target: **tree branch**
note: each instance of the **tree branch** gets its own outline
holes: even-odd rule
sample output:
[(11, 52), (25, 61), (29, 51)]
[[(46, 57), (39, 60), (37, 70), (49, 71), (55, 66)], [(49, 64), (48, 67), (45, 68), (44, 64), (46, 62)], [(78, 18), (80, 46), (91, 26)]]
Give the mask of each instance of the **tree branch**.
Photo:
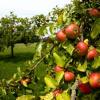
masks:
[(81, 37), (81, 41), (85, 40), (84, 39), (83, 34), (83, 28), (84, 22), (82, 22), (80, 27)]
[(37, 63), (33, 66), (32, 67), (28, 74), (29, 75), (39, 64), (43, 61), (47, 54), (51, 53), (54, 47), (55, 47), (54, 43), (53, 45), (50, 49), (49, 52), (44, 55)]
[(75, 100), (76, 98), (76, 90), (78, 86), (78, 81), (77, 78), (71, 89), (72, 91), (71, 96), (71, 100)]

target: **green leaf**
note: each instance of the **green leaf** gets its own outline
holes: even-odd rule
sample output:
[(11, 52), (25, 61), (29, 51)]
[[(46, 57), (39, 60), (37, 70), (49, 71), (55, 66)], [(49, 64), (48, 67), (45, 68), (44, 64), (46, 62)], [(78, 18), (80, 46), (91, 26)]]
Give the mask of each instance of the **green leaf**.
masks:
[(55, 30), (57, 27), (56, 23), (49, 23), (48, 25), (50, 33), (53, 35), (54, 35), (55, 31)]
[[(0, 100), (16, 100), (15, 96), (13, 94), (10, 93), (11, 94), (3, 95), (3, 96), (0, 96)], [(1, 95), (1, 94), (0, 95)]]
[(19, 97), (18, 96), (16, 100), (33, 100), (34, 98), (34, 96), (30, 95), (23, 95)]
[(56, 95), (56, 100), (71, 100), (70, 96), (67, 91), (68, 90), (64, 91), (61, 95), (60, 93), (57, 97)]
[(58, 85), (56, 80), (54, 80), (51, 76), (47, 75), (48, 76), (45, 76), (44, 80), (47, 86), (51, 88), (56, 88), (57, 84)]
[(57, 22), (58, 24), (62, 24), (63, 22), (63, 13), (59, 15), (58, 18)]
[(80, 64), (78, 65), (77, 70), (81, 72), (85, 72), (87, 68), (87, 61), (85, 61), (82, 65)]
[(65, 62), (62, 57), (61, 57), (55, 52), (54, 51), (53, 56), (55, 59), (55, 63), (61, 67), (64, 67), (65, 63)]
[(99, 51), (100, 53), (100, 43), (96, 49), (98, 53)]
[(66, 22), (67, 19), (66, 14), (66, 9), (63, 13), (63, 22)]
[(35, 68), (34, 73), (34, 74), (38, 79), (43, 80), (45, 76), (47, 73), (47, 67), (48, 69), (47, 65), (42, 62)]
[(99, 56), (95, 58), (92, 65), (92, 68), (96, 69), (100, 67), (100, 56)]
[(68, 40), (66, 43), (66, 47), (65, 44), (63, 47), (71, 56), (75, 48), (74, 47)]
[(100, 34), (100, 18), (98, 18), (94, 23), (93, 28), (92, 26), (91, 38), (94, 39)]
[(43, 26), (37, 29), (37, 35), (40, 35), (38, 34), (43, 35), (45, 30), (46, 30), (46, 26)]
[(42, 45), (43, 45), (41, 41), (38, 46), (36, 51), (37, 55), (37, 56), (41, 57), (41, 55)]
[(51, 92), (49, 93), (44, 96), (40, 96), (40, 100), (53, 100), (53, 93)]
[(68, 95), (68, 90), (65, 90), (62, 94), (63, 99), (66, 100), (71, 100), (71, 98), (69, 94)]
[(59, 84), (62, 79), (64, 75), (64, 71), (59, 71), (61, 72), (56, 72), (56, 77), (55, 78), (58, 83)]
[(89, 83), (87, 82), (89, 81), (87, 76), (85, 76), (78, 79), (80, 80), (80, 81), (85, 84), (85, 83)]
[(64, 100), (61, 94), (60, 94), (56, 96), (56, 100)]

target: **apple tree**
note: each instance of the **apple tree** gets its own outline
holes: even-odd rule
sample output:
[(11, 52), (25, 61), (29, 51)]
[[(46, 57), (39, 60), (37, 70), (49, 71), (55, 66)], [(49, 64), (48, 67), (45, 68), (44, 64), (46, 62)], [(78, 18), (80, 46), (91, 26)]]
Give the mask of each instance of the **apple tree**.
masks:
[(60, 10), (56, 9), (51, 14), (50, 12), (50, 17), (46, 17), (51, 19), (46, 25), (44, 29), (43, 27), (41, 32), (43, 32), (50, 33), (48, 37), (46, 37), (46, 41), (41, 40), (41, 41), (37, 43), (36, 47), (36, 51), (32, 61), (28, 61), (28, 68), (23, 72), (22, 73), (20, 69), (18, 69), (18, 73), (14, 74), (14, 75), (11, 79), (7, 81), (3, 80), (1, 83), (1, 94), (2, 94), (1, 98), (4, 98), (4, 95), (8, 96), (9, 95), (11, 96), (9, 97), (17, 98), (17, 100), (27, 99), (28, 100), (82, 100), (99, 100), (100, 90), (100, 39), (99, 41), (100, 35), (100, 2), (97, 0), (98, 1), (92, 0), (73, 0), (71, 4), (66, 5), (64, 8)]

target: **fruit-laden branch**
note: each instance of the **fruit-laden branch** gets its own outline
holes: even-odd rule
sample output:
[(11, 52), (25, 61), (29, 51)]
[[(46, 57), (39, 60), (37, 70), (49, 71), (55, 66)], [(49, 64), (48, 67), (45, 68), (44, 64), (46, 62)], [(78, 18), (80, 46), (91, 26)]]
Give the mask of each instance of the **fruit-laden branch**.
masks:
[(72, 91), (71, 96), (71, 100), (75, 100), (76, 98), (76, 90), (78, 86), (78, 81), (77, 78), (71, 89)]

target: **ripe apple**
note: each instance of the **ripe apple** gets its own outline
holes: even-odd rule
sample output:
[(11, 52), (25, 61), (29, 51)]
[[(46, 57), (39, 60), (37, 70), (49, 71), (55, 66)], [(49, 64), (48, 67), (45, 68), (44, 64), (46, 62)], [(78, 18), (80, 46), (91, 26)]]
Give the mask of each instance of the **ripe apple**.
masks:
[(66, 35), (63, 30), (61, 30), (56, 33), (56, 37), (58, 41), (63, 42), (66, 40)]
[(53, 91), (53, 94), (55, 97), (62, 93), (62, 90), (61, 89), (57, 89)]
[(87, 54), (88, 50), (88, 45), (82, 41), (80, 42), (76, 45), (76, 50), (80, 56), (83, 56)]
[(87, 83), (85, 83), (79, 82), (78, 87), (81, 92), (81, 93), (88, 94), (92, 91), (92, 90), (89, 84)]
[(64, 74), (64, 78), (66, 82), (67, 81), (69, 82), (73, 80), (74, 80), (75, 76), (73, 72), (66, 71)]
[(93, 60), (97, 55), (98, 57), (98, 53), (95, 48), (93, 49), (89, 51), (88, 50), (87, 59), (89, 60)]
[(59, 67), (61, 66), (56, 66), (54, 69), (55, 72), (58, 72), (63, 71), (63, 68)]
[(91, 16), (100, 16), (100, 11), (96, 8), (90, 8), (89, 7), (88, 12)]
[(90, 74), (89, 79), (90, 86), (93, 88), (100, 88), (100, 72), (94, 72)]
[(73, 23), (71, 24), (65, 28), (65, 32), (68, 38), (73, 39), (80, 34), (80, 27), (75, 23)]

